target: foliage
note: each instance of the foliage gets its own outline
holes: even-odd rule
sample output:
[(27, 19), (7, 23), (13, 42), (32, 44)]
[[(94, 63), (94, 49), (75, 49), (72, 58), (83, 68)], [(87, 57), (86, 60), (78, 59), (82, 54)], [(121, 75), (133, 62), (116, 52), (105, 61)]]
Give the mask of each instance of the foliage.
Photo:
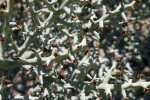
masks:
[(2, 100), (19, 99), (19, 100), (26, 99), (40, 99), (47, 100), (51, 99), (66, 100), (89, 100), (93, 99), (100, 100), (115, 100), (119, 99), (126, 100), (149, 99), (150, 81), (149, 83), (150, 65), (150, 37), (149, 33), (150, 27), (150, 20), (149, 16), (150, 12), (149, 7), (150, 1), (148, 0), (92, 0), (5, 0), (0, 0), (0, 70), (1, 81), (0, 90)]

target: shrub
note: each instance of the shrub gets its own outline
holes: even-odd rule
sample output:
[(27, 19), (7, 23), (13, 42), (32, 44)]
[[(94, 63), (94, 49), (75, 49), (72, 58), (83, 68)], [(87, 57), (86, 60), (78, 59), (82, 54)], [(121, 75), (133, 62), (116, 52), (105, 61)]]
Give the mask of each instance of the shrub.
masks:
[(18, 99), (40, 99), (47, 100), (51, 99), (66, 100), (89, 100), (93, 99), (102, 100), (116, 100), (118, 99), (127, 100), (131, 99), (136, 100), (140, 98), (148, 99), (150, 82), (149, 83), (150, 48), (149, 29), (150, 31), (149, 5), (150, 1), (146, 0), (102, 0), (42, 0), (0, 0), (0, 28), (1, 26), (0, 35), (0, 69), (1, 83), (0, 87), (1, 97), (3, 100)]

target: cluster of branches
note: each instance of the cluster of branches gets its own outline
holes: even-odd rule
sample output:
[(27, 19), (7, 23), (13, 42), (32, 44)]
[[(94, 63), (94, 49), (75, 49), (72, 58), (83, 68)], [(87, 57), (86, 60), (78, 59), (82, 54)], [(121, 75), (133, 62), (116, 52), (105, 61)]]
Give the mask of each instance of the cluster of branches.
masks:
[[(132, 99), (136, 99), (136, 94), (138, 94), (135, 90), (143, 89), (142, 92), (146, 96), (149, 92), (150, 81), (148, 83), (149, 77), (145, 77), (145, 73), (136, 72), (134, 69), (138, 66), (134, 63), (148, 62), (149, 60), (147, 53), (150, 49), (142, 45), (149, 45), (150, 41), (143, 41), (149, 38), (147, 27), (148, 27), (150, 18), (146, 14), (150, 12), (145, 10), (145, 16), (142, 21), (136, 14), (142, 13), (135, 7), (135, 16), (131, 18), (131, 13), (133, 9), (134, 5), (143, 4), (143, 9), (148, 9), (146, 3), (141, 3), (141, 0), (121, 0), (117, 1), (113, 0), (106, 1), (96, 0), (6, 0), (0, 2), (1, 3), (0, 12), (0, 69), (5, 72), (1, 76), (1, 81), (0, 90), (2, 99), (46, 99), (62, 99), (69, 100), (79, 99), (84, 100), (89, 99), (112, 100), (115, 98), (126, 100)], [(19, 77), (23, 78), (27, 82), (21, 86), (18, 80)], [(147, 74), (150, 70), (148, 66), (145, 72)], [(111, 2), (110, 5), (105, 2)], [(144, 68), (140, 68), (135, 70), (140, 70)], [(23, 90), (22, 86), (27, 88)], [(144, 57), (147, 61), (143, 61)], [(149, 62), (145, 65), (150, 65)], [(146, 48), (143, 50), (140, 48)], [(23, 77), (19, 76), (23, 74)]]

